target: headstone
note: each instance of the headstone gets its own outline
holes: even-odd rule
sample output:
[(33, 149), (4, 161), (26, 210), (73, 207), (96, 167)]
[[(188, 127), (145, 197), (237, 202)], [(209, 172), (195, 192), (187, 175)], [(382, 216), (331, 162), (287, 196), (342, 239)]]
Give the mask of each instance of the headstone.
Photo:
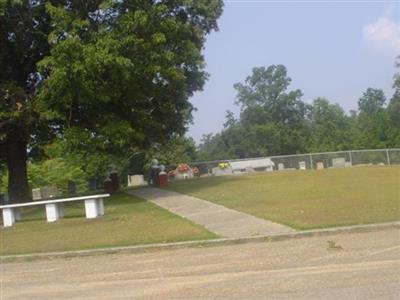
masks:
[(88, 183), (88, 189), (89, 191), (93, 191), (97, 190), (97, 179), (93, 177), (91, 178), (89, 178)]
[(339, 157), (341, 158), (336, 158), (332, 159), (332, 164), (333, 168), (344, 168), (346, 163), (346, 162), (345, 158)]
[(302, 170), (306, 170), (306, 162), (304, 161), (300, 161), (299, 164), (299, 169)]
[(51, 186), (49, 187), (41, 188), (41, 195), (43, 199), (52, 198), (58, 196), (59, 194), (58, 188), (55, 186)]
[(76, 187), (76, 183), (74, 181), (70, 180), (69, 179), (67, 188), (68, 194), (75, 194), (77, 190)]
[(4, 196), (4, 204), (10, 204), (10, 201), (8, 193), (5, 193)]
[(279, 163), (278, 166), (278, 170), (280, 170), (280, 171), (285, 169), (284, 166), (284, 164), (283, 163)]
[(158, 180), (159, 167), (159, 163), (157, 159), (152, 159), (151, 163), (150, 164), (151, 182), (154, 186), (158, 186), (159, 185)]
[(0, 205), (5, 205), (6, 204), (5, 201), (5, 194), (0, 193)]
[(32, 189), (32, 198), (35, 202), (35, 200), (39, 200), (42, 199), (41, 190), (40, 188), (34, 188), (36, 189)]
[(267, 166), (266, 168), (266, 172), (273, 172), (273, 166)]
[(176, 168), (174, 174), (175, 172), (175, 178), (176, 180), (189, 179), (194, 177), (193, 171), (191, 167), (188, 164), (184, 163), (180, 163)]
[(175, 177), (175, 179), (180, 180), (184, 179), (188, 179), (193, 178), (193, 173), (191, 169), (187, 170), (189, 171), (183, 172), (176, 172)]
[[(351, 167), (352, 167), (352, 163), (350, 162), (345, 162), (345, 166), (346, 168)], [(383, 162), (382, 165), (384, 165)]]
[(119, 189), (119, 177), (117, 171), (112, 171), (110, 174), (110, 178), (112, 182), (113, 190), (114, 191), (120, 190)]
[(323, 162), (317, 162), (316, 167), (317, 170), (321, 170), (324, 169), (324, 165)]
[(216, 167), (212, 168), (212, 174), (216, 176), (231, 175), (233, 174), (233, 171), (231, 167), (227, 167), (223, 169), (222, 169), (219, 167)]
[(146, 185), (146, 181), (144, 179), (144, 175), (128, 175), (128, 186), (139, 186)]
[(110, 178), (106, 178), (103, 183), (104, 192), (111, 194), (113, 193), (113, 187), (112, 180)]

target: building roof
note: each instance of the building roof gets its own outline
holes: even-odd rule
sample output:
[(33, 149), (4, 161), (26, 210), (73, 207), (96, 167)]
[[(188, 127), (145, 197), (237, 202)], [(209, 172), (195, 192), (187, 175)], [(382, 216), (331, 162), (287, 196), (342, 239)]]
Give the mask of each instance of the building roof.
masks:
[(246, 169), (247, 167), (256, 168), (264, 168), (272, 166), (275, 166), (275, 164), (271, 159), (267, 158), (262, 158), (264, 159), (245, 160), (241, 161), (237, 161), (229, 162), (233, 170), (237, 170)]

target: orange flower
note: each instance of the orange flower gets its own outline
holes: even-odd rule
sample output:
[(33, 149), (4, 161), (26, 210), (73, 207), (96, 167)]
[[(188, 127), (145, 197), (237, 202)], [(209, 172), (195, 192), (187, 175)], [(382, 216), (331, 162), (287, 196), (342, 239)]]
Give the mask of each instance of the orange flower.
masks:
[(177, 166), (177, 171), (181, 173), (183, 173), (189, 171), (190, 167), (186, 164), (184, 163), (182, 163)]

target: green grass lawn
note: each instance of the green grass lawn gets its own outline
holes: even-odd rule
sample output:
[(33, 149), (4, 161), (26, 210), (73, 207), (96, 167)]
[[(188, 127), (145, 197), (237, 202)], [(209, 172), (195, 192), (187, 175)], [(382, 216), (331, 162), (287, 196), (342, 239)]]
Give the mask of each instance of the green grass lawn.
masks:
[(18, 254), (38, 252), (59, 251), (141, 244), (215, 238), (214, 234), (201, 227), (175, 215), (153, 204), (126, 194), (120, 193), (105, 200), (105, 216), (95, 219), (86, 219), (84, 215), (84, 206), (82, 202), (67, 203), (65, 213), (65, 218), (61, 219), (54, 223), (47, 223), (43, 206), (36, 208), (26, 208), (23, 212), (23, 220), (16, 223), (13, 227), (0, 229), (0, 254)]
[(212, 177), (172, 182), (169, 187), (171, 190), (201, 198), (230, 208), (290, 226), (297, 229), (305, 229), (329, 227), (333, 226), (394, 221), (400, 220), (400, 167), (370, 166), (372, 167), (357, 167), (342, 169), (332, 169), (305, 171), (288, 171), (238, 176)]

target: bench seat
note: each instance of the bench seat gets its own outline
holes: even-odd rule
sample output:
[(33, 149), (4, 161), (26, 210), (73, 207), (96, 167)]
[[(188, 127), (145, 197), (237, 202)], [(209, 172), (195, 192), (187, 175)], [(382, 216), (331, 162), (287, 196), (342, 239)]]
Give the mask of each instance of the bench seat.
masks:
[(20, 207), (37, 206), (44, 205), (46, 212), (47, 222), (52, 222), (56, 221), (64, 216), (64, 203), (68, 202), (77, 201), (84, 201), (85, 205), (85, 214), (87, 219), (95, 218), (104, 215), (104, 207), (103, 198), (111, 196), (109, 194), (100, 194), (96, 195), (92, 195), (75, 197), (50, 200), (35, 201), (35, 202), (20, 203), (5, 205), (0, 206), (0, 209), (2, 209), (3, 221), (3, 227), (11, 227), (20, 217), (18, 210)]

